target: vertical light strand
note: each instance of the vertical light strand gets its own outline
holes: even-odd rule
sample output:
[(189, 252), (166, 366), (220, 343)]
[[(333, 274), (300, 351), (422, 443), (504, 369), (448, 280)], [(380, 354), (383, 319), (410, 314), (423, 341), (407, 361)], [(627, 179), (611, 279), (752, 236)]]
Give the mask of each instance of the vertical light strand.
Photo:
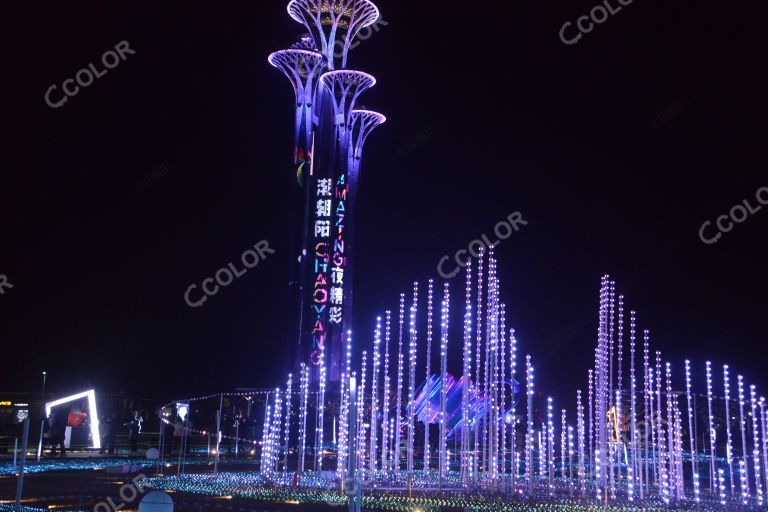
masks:
[(461, 472), (462, 484), (466, 485), (468, 480), (472, 477), (470, 467), (471, 459), (469, 454), (470, 450), (470, 421), (471, 407), (470, 403), (471, 395), (472, 346), (472, 305), (471, 301), (472, 297), (472, 260), (468, 260), (466, 271), (465, 300), (464, 333), (463, 366), (462, 407), (461, 432)]
[(760, 414), (760, 421), (762, 433), (763, 447), (763, 475), (766, 480), (766, 491), (768, 491), (768, 438), (766, 434), (768, 430), (768, 417), (765, 410), (765, 398), (761, 396), (759, 400)]
[(586, 490), (585, 459), (585, 426), (584, 411), (582, 401), (582, 391), (577, 389), (577, 426), (578, 448), (578, 465), (577, 476), (579, 481), (579, 485), (582, 497), (585, 497)]
[(415, 281), (413, 289), (413, 299), (410, 311), (409, 326), (410, 335), (409, 354), (409, 368), (408, 409), (409, 422), (408, 429), (407, 470), (409, 478), (412, 478), (414, 469), (414, 451), (416, 411), (415, 402), (416, 368), (417, 350), (417, 331), (416, 322), (418, 299), (418, 283)]
[(673, 418), (672, 389), (671, 380), (672, 376), (671, 371), (671, 363), (667, 362), (665, 368), (666, 384), (667, 432), (666, 461), (662, 461), (666, 469), (665, 477), (663, 482), (665, 500), (668, 504), (673, 491), (672, 483), (674, 474), (673, 469), (675, 465), (674, 456), (673, 440), (675, 435)]
[(502, 484), (506, 486), (507, 435), (506, 406), (506, 306), (502, 303), (499, 307), (499, 334), (501, 353), (501, 360), (499, 368), (501, 374), (499, 380), (499, 390), (500, 402), (499, 406), (500, 416), (499, 423), (501, 431), (500, 438), (501, 474)]
[(717, 484), (716, 479), (716, 473), (715, 469), (716, 465), (716, 432), (714, 428), (714, 419), (712, 406), (713, 400), (712, 371), (712, 367), (711, 362), (707, 361), (706, 366), (707, 395), (708, 411), (708, 436), (710, 452), (710, 479), (711, 483), (710, 488), (710, 493), (715, 493)]
[(403, 422), (402, 409), (403, 388), (404, 376), (404, 361), (403, 342), (404, 326), (405, 304), (405, 294), (400, 294), (399, 315), (398, 357), (397, 380), (397, 393), (395, 419), (395, 437), (394, 441), (392, 466), (395, 471), (396, 482), (400, 480), (400, 472), (402, 451), (401, 446)]
[(337, 472), (341, 480), (347, 474), (350, 443), (349, 426), (350, 396), (350, 391), (348, 387), (348, 382), (351, 376), (352, 331), (347, 331), (345, 350), (345, 368), (342, 375), (341, 392), (340, 424), (339, 447), (337, 457)]
[(657, 451), (655, 411), (654, 372), (654, 367), (649, 367), (649, 402), (650, 434), (650, 443), (651, 459), (649, 463), (653, 480), (660, 491), (661, 487), (659, 477), (657, 463)]
[(488, 428), (487, 449), (487, 457), (492, 486), (497, 485), (498, 472), (498, 450), (499, 380), (498, 368), (499, 358), (498, 335), (498, 286), (496, 274), (496, 268), (497, 262), (494, 256), (494, 248), (492, 245), (489, 250), (489, 265), (487, 314), (488, 330), (488, 345), (489, 349), (486, 379), (490, 384), (490, 407), (487, 419)]
[(747, 505), (749, 500), (749, 489), (745, 458), (742, 457), (739, 461), (739, 468), (740, 484), (742, 500), (742, 505)]
[(752, 416), (753, 448), (753, 461), (757, 506), (763, 506), (764, 501), (763, 492), (763, 487), (761, 473), (760, 438), (760, 431), (758, 427), (757, 412), (757, 406), (756, 385), (750, 385), (750, 400)]
[(748, 456), (746, 437), (746, 421), (744, 413), (745, 400), (743, 376), (738, 374), (737, 378), (740, 412), (740, 424), (742, 443), (742, 459), (744, 463), (741, 474), (743, 479), (744, 503), (746, 505), (746, 500), (750, 493), (749, 475)]
[(623, 391), (623, 356), (624, 334), (624, 295), (618, 295), (618, 325), (617, 348), (617, 386), (618, 390)]
[(566, 471), (567, 447), (567, 443), (566, 443), (568, 427), (567, 425), (566, 410), (562, 408), (561, 413), (561, 428), (560, 435), (561, 457), (561, 470), (560, 472), (563, 482), (567, 482), (566, 478), (567, 476)]
[(385, 311), (385, 336), (384, 389), (382, 399), (382, 431), (381, 454), (381, 465), (382, 471), (389, 471), (389, 452), (391, 444), (389, 414), (391, 402), (391, 384), (389, 364), (390, 358), (391, 324), (391, 310)]
[(534, 495), (533, 481), (534, 483), (533, 462), (533, 433), (534, 429), (533, 418), (534, 377), (534, 369), (531, 363), (531, 355), (526, 355), (526, 373), (527, 417), (527, 429), (525, 441), (525, 447), (526, 469), (525, 477), (528, 490), (528, 496), (531, 497)]
[(656, 377), (656, 422), (658, 461), (657, 459), (660, 497), (663, 499), (667, 498), (665, 491), (668, 491), (668, 484), (666, 480), (667, 475), (665, 465), (665, 437), (664, 424), (665, 422), (662, 411), (662, 384), (663, 380), (661, 351), (656, 351), (656, 364), (654, 373)]
[(554, 446), (555, 438), (554, 431), (553, 400), (550, 396), (548, 399), (547, 412), (547, 445), (548, 467), (548, 487), (549, 489), (548, 494), (551, 496), (555, 495), (554, 494), (555, 462), (554, 461)]
[(283, 448), (284, 452), (283, 467), (283, 472), (287, 475), (288, 467), (288, 457), (290, 442), (291, 413), (293, 374), (289, 373), (287, 384), (285, 399), (285, 404), (286, 410), (285, 414), (284, 437), (284, 443)]
[(605, 492), (606, 497), (612, 491), (613, 481), (613, 468), (612, 445), (609, 439), (608, 425), (606, 420), (613, 398), (613, 332), (613, 310), (614, 306), (612, 281), (605, 275), (605, 305), (600, 325), (602, 333), (599, 345), (600, 369), (598, 373), (599, 391), (599, 408), (598, 412), (600, 420), (598, 424), (599, 432), (599, 444), (601, 449), (603, 465), (601, 469), (602, 479), (600, 483)]
[(659, 497), (662, 496), (663, 481), (661, 467), (661, 463), (663, 456), (661, 445), (664, 437), (664, 426), (661, 422), (661, 353), (657, 349), (656, 354), (656, 365), (652, 368), (651, 379), (651, 437), (653, 441), (653, 464), (654, 478), (659, 491)]
[(517, 342), (514, 329), (510, 329), (510, 367), (511, 389), (511, 427), (510, 438), (512, 467), (511, 482), (511, 490), (513, 494), (516, 492), (516, 479), (518, 472), (518, 461), (516, 447), (516, 395), (515, 391), (517, 360)]
[(270, 438), (270, 454), (269, 469), (270, 473), (273, 478), (278, 469), (280, 445), (279, 440), (282, 423), (282, 400), (281, 389), (277, 387), (274, 408), (274, 417), (272, 422)]
[[(345, 369), (341, 374), (340, 393), (339, 416), (337, 448), (337, 455), (336, 468), (337, 478), (342, 482), (346, 475), (346, 441), (347, 433), (345, 413), (346, 409), (347, 387), (348, 374)], [(347, 351), (347, 347), (345, 343), (345, 358)]]
[(431, 395), (431, 353), (433, 329), (433, 279), (428, 279), (427, 304), (427, 323), (426, 342), (427, 344), (425, 369), (426, 367), (426, 376), (424, 388), (424, 395), (425, 399), (424, 410), (424, 450), (423, 472), (425, 476), (429, 473), (430, 450), (430, 441), (429, 437), (430, 431), (429, 425), (432, 420)]
[(317, 396), (316, 435), (316, 442), (315, 453), (316, 457), (315, 468), (316, 471), (322, 471), (324, 435), (324, 412), (325, 406), (324, 402), (325, 396), (326, 372), (324, 345), (320, 346), (319, 392)]
[[(614, 384), (617, 367), (615, 363), (616, 345), (616, 305), (615, 282), (611, 280), (609, 284), (609, 317), (608, 370), (609, 371), (607, 401), (606, 409), (614, 408), (614, 413), (618, 415), (618, 412), (612, 404), (615, 396), (615, 386)], [(615, 499), (615, 474), (618, 444), (612, 441), (614, 436), (612, 432), (606, 432), (607, 438), (609, 477), (609, 489), (611, 499)]]
[(637, 387), (635, 361), (636, 361), (636, 311), (630, 311), (630, 391), (631, 395), (630, 410), (631, 417), (630, 430), (632, 461), (630, 466), (633, 470), (633, 475), (629, 482), (632, 486), (629, 495), (630, 501), (633, 501), (635, 496), (635, 483), (637, 483), (640, 493), (640, 498), (643, 499), (643, 494), (642, 473), (638, 458), (639, 444), (639, 440), (637, 430), (637, 411), (636, 407), (637, 401)]
[(367, 377), (367, 366), (368, 352), (363, 350), (361, 362), (361, 378), (359, 388), (357, 408), (357, 425), (356, 429), (357, 435), (355, 441), (355, 457), (357, 468), (364, 477), (365, 459), (365, 432), (364, 427), (365, 423), (364, 419), (365, 409), (365, 393)]
[(675, 404), (676, 424), (677, 434), (676, 438), (677, 446), (676, 451), (678, 464), (677, 468), (678, 490), (678, 499), (682, 500), (686, 499), (685, 490), (685, 481), (683, 456), (684, 448), (683, 437), (682, 414), (679, 401), (679, 396), (675, 394)]
[(693, 410), (692, 393), (691, 364), (689, 360), (685, 360), (686, 386), (686, 395), (688, 410), (688, 417), (691, 459), (694, 499), (699, 504), (701, 500), (700, 493), (700, 482), (698, 466), (698, 452), (694, 426), (695, 416), (695, 411)]
[(448, 471), (447, 438), (447, 421), (448, 423), (447, 410), (448, 376), (447, 367), (448, 336), (449, 320), (450, 292), (448, 283), (444, 283), (444, 293), (441, 312), (441, 343), (440, 347), (441, 369), (440, 420), (439, 424), (440, 430), (440, 469), (441, 486), (442, 488), (442, 481), (447, 477)]
[(480, 435), (481, 420), (484, 410), (487, 406), (485, 392), (481, 380), (482, 375), (481, 368), (482, 349), (483, 303), (483, 270), (484, 250), (480, 249), (478, 258), (477, 281), (477, 310), (476, 341), (475, 345), (476, 357), (475, 374), (476, 372), (475, 399), (475, 410), (473, 415), (474, 435), (474, 447), (473, 452), (475, 483), (479, 483), (479, 472), (481, 455), (480, 446)]
[(382, 336), (381, 329), (381, 323), (382, 319), (379, 315), (376, 320), (376, 325), (374, 335), (374, 348), (372, 368), (372, 383), (370, 431), (370, 444), (368, 461), (370, 472), (370, 476), (375, 488), (376, 484), (376, 478), (378, 454), (377, 455), (378, 435), (379, 397), (379, 384), (381, 360), (381, 340)]
[(645, 449), (644, 457), (642, 457), (644, 464), (644, 474), (645, 492), (650, 493), (650, 474), (649, 469), (650, 465), (649, 460), (650, 455), (649, 444), (649, 432), (652, 420), (649, 420), (649, 412), (652, 408), (650, 403), (651, 399), (650, 390), (651, 390), (650, 377), (650, 352), (648, 331), (644, 330), (643, 350), (644, 372), (644, 399), (643, 442)]
[(591, 368), (588, 372), (588, 399), (589, 423), (588, 437), (589, 447), (588, 457), (590, 470), (589, 471), (589, 475), (590, 479), (594, 478), (595, 468), (594, 458), (596, 447), (594, 441), (594, 376), (594, 372)]
[(494, 328), (492, 317), (493, 312), (492, 308), (492, 304), (494, 292), (493, 285), (493, 277), (494, 265), (492, 247), (488, 254), (488, 269), (486, 303), (486, 325), (484, 351), (485, 357), (483, 369), (483, 385), (484, 401), (481, 448), (482, 457), (482, 465), (487, 476), (492, 476), (492, 464), (490, 452), (489, 433), (492, 424), (490, 417), (495, 406), (493, 398), (494, 388), (494, 383), (491, 377), (491, 366), (492, 360), (491, 345)]
[[(621, 391), (617, 388), (615, 391), (615, 403), (614, 407), (615, 413), (615, 419), (616, 425), (612, 434), (614, 450), (614, 455), (612, 458), (615, 462), (615, 467), (612, 472), (618, 473), (617, 477), (621, 480), (621, 466), (620, 462), (621, 456), (621, 431), (622, 419), (621, 396)], [(611, 486), (611, 495), (612, 499), (616, 500), (616, 485), (614, 480), (614, 485)]]
[[(271, 462), (272, 458), (272, 445), (271, 441), (272, 431), (272, 404), (269, 403), (269, 395), (267, 395), (267, 413), (264, 418), (264, 426), (261, 433), (261, 473), (268, 478), (272, 478), (272, 466)], [(221, 437), (221, 431), (217, 434)], [(216, 454), (218, 457), (219, 453), (217, 450)]]
[(725, 482), (724, 475), (724, 469), (718, 469), (718, 482), (720, 490), (719, 494), (720, 504), (724, 506), (726, 503)]
[[(261, 451), (260, 468), (260, 472), (268, 478), (271, 478), (270, 469), (270, 448), (269, 437), (271, 432), (272, 412), (272, 406), (269, 400), (269, 395), (267, 395), (265, 420), (264, 421), (262, 430)], [(216, 455), (219, 455), (218, 450)]]
[(605, 275), (601, 281), (601, 298), (599, 311), (598, 344), (596, 352), (595, 378), (596, 400), (596, 411), (597, 449), (600, 453), (599, 463), (596, 456), (596, 494), (601, 500), (603, 489), (607, 489), (607, 460), (611, 457), (608, 451), (607, 420), (608, 404), (610, 400), (610, 395), (606, 396), (609, 388), (609, 381), (608, 368), (609, 336), (610, 286), (609, 276)]
[(546, 494), (549, 494), (549, 485), (547, 476), (549, 464), (548, 463), (548, 455), (549, 451), (547, 446), (548, 432), (546, 421), (541, 423), (541, 428), (538, 434), (539, 471), (539, 483), (546, 488)]
[(728, 466), (730, 485), (730, 495), (735, 497), (735, 486), (733, 460), (733, 448), (731, 424), (731, 420), (730, 403), (731, 399), (730, 380), (729, 366), (724, 364), (723, 369), (724, 381), (726, 425), (726, 454)]
[(567, 455), (568, 459), (568, 480), (569, 494), (572, 498), (574, 488), (573, 459), (575, 454), (574, 451), (574, 430), (572, 425), (567, 425), (568, 433), (568, 451)]
[(298, 474), (301, 476), (305, 469), (306, 446), (307, 430), (308, 401), (309, 387), (309, 368), (304, 362), (301, 365), (302, 380), (301, 389), (302, 398), (301, 396), (301, 439), (300, 445)]
[[(618, 299), (617, 328), (618, 332), (616, 344), (617, 344), (617, 389), (618, 391), (616, 403), (617, 424), (620, 426), (624, 424), (620, 398), (623, 391), (623, 378), (624, 322), (624, 296), (619, 294)], [(622, 479), (621, 467), (622, 468), (621, 460), (622, 456), (622, 443), (616, 442), (616, 472), (620, 483)], [(626, 460), (626, 466), (630, 468), (630, 461)]]
[[(389, 438), (392, 444), (389, 448), (389, 470), (393, 472), (393, 459), (395, 451), (394, 441), (395, 439), (395, 418), (391, 417), (389, 420)], [(397, 472), (395, 475), (395, 480), (399, 479), (399, 466), (396, 468)]]

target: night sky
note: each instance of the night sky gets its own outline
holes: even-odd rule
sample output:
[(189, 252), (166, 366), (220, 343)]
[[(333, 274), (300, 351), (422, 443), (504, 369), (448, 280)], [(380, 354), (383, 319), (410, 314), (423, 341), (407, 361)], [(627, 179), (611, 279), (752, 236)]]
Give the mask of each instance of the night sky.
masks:
[[(350, 53), (350, 67), (373, 73), (379, 83), (361, 99), (366, 107), (384, 112), (390, 121), (369, 138), (362, 172), (356, 255), (356, 326), (358, 345), (371, 343), (375, 315), (397, 307), (398, 294), (436, 274), (438, 260), (466, 246), (516, 210), (530, 223), (497, 248), (503, 296), (523, 354), (533, 354), (540, 387), (572, 401), (575, 387), (584, 385), (596, 338), (599, 277), (609, 272), (655, 343), (681, 370), (684, 357), (692, 358), (701, 378), (705, 360), (729, 364), (765, 390), (765, 347), (768, 342), (768, 206), (709, 246), (698, 239), (701, 225), (725, 213), (767, 185), (764, 21), (749, 2), (634, 1), (572, 46), (560, 41), (559, 28), (597, 6), (597, 0), (449, 2), (433, 0), (378, 0), (385, 24)], [(57, 394), (92, 386), (160, 400), (245, 387), (278, 386), (288, 370), (288, 345), (293, 326), (287, 306), (290, 255), (293, 93), (288, 81), (265, 61), (269, 52), (288, 47), (304, 30), (285, 13), (286, 0), (260, 0), (248, 2), (51, 2), (4, 10), (0, 272), (13, 286), (0, 295), (1, 391), (38, 391), (41, 370), (49, 371), (49, 390)], [(183, 293), (264, 239), (277, 252), (198, 309), (186, 306)], [(46, 89), (73, 76), (123, 40), (136, 52), (57, 110), (45, 105)], [(452, 280), (454, 303), (452, 350), (458, 363), (463, 278)]]

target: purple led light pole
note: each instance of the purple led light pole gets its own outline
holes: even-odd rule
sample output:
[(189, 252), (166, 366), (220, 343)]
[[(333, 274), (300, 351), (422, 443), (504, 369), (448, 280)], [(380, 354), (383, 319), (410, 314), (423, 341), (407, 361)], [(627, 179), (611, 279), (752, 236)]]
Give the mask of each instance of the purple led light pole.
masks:
[(643, 351), (644, 373), (644, 403), (643, 438), (645, 450), (643, 459), (644, 463), (644, 470), (645, 492), (650, 493), (650, 482), (649, 457), (650, 453), (649, 446), (649, 429), (650, 425), (649, 412), (652, 408), (651, 403), (651, 379), (649, 353), (650, 352), (648, 331), (644, 330)]
[(355, 438), (357, 466), (361, 473), (364, 474), (365, 460), (365, 455), (364, 450), (365, 446), (364, 417), (365, 393), (365, 389), (367, 373), (367, 351), (362, 351), (361, 374), (361, 378), (359, 388), (359, 393), (357, 407), (357, 426), (356, 431), (359, 435)]
[(756, 385), (750, 385), (750, 400), (752, 421), (753, 443), (753, 460), (755, 484), (757, 501), (757, 505), (762, 507), (764, 502), (763, 485), (761, 474), (760, 437), (760, 430), (758, 426), (757, 400), (756, 389)]
[(759, 401), (760, 413), (760, 417), (759, 419), (762, 432), (763, 450), (763, 472), (766, 482), (766, 490), (768, 490), (768, 439), (766, 435), (768, 428), (768, 416), (766, 416), (765, 403), (765, 397), (760, 397)]
[(568, 455), (566, 439), (567, 439), (567, 433), (568, 427), (567, 423), (566, 410), (562, 408), (561, 415), (561, 427), (560, 438), (561, 460), (561, 471), (560, 471), (562, 480), (566, 482), (566, 462)]
[(425, 397), (425, 403), (424, 440), (424, 448), (423, 471), (424, 475), (428, 475), (429, 471), (430, 451), (429, 432), (430, 430), (429, 425), (432, 418), (430, 381), (431, 379), (431, 355), (433, 324), (433, 288), (434, 280), (428, 279), (427, 306), (427, 325), (426, 340), (427, 344), (426, 351), (426, 373), (424, 393)]
[[(502, 482), (505, 486), (506, 478), (507, 430), (506, 405), (506, 307), (503, 303), (499, 305), (499, 339), (501, 351), (501, 362), (499, 366), (500, 372), (499, 384), (500, 390), (499, 395), (500, 399), (499, 409), (501, 416), (498, 421), (501, 431), (500, 449), (501, 463), (501, 474)], [(497, 288), (500, 287), (497, 280)]]
[(283, 449), (284, 449), (283, 472), (287, 475), (288, 467), (288, 455), (290, 443), (290, 435), (291, 417), (292, 409), (291, 411), (292, 396), (293, 374), (289, 374), (287, 385), (285, 400), (285, 404), (286, 410), (285, 414), (284, 437), (284, 444)]
[(399, 317), (398, 363), (397, 378), (397, 394), (395, 418), (395, 439), (393, 449), (393, 468), (395, 471), (396, 478), (399, 482), (400, 474), (400, 464), (402, 452), (401, 447), (403, 421), (402, 410), (404, 367), (403, 337), (404, 329), (405, 301), (405, 294), (400, 294)]
[(712, 408), (713, 399), (712, 378), (712, 368), (711, 362), (707, 361), (706, 366), (707, 396), (708, 408), (708, 426), (709, 436), (710, 458), (710, 492), (715, 493), (717, 484), (716, 477), (716, 432), (714, 428), (714, 418)]
[(391, 320), (391, 311), (387, 310), (385, 313), (385, 347), (384, 380), (384, 388), (382, 400), (382, 432), (381, 455), (381, 469), (386, 472), (389, 468), (389, 452), (391, 443), (389, 425), (389, 413), (391, 401), (391, 386), (389, 366), (390, 356)]
[(745, 462), (741, 468), (742, 481), (744, 492), (745, 503), (750, 492), (749, 477), (749, 471), (747, 445), (746, 438), (746, 421), (744, 413), (745, 400), (743, 376), (739, 374), (737, 377), (740, 412), (740, 424), (742, 444), (742, 460)]
[(578, 468), (577, 475), (582, 498), (586, 496), (585, 453), (585, 428), (584, 411), (582, 403), (582, 391), (577, 389), (577, 426), (578, 448)]
[(511, 405), (510, 438), (511, 452), (510, 454), (512, 466), (511, 477), (511, 491), (514, 495), (516, 491), (516, 480), (518, 473), (518, 460), (516, 448), (516, 398), (515, 389), (517, 362), (517, 342), (514, 329), (510, 329), (510, 368), (511, 390)]
[(301, 476), (305, 469), (306, 446), (307, 428), (308, 401), (309, 385), (309, 368), (305, 363), (301, 363), (301, 404), (300, 441), (299, 462), (298, 464), (297, 473)]
[(630, 425), (631, 433), (631, 447), (632, 461), (631, 465), (632, 471), (632, 476), (629, 480), (630, 488), (630, 500), (633, 501), (635, 496), (635, 483), (637, 482), (640, 494), (640, 498), (643, 499), (643, 486), (642, 479), (643, 475), (640, 464), (639, 456), (639, 441), (637, 429), (636, 392), (637, 383), (636, 378), (635, 364), (636, 356), (636, 311), (630, 311), (630, 369), (631, 391), (631, 421)]
[(317, 412), (316, 435), (316, 471), (322, 471), (323, 456), (324, 450), (324, 420), (325, 402), (326, 380), (326, 369), (325, 348), (320, 346), (320, 367), (319, 390), (317, 397)]
[(407, 462), (407, 468), (408, 478), (412, 481), (414, 466), (414, 451), (416, 411), (415, 402), (416, 374), (417, 346), (417, 335), (416, 320), (418, 304), (418, 283), (414, 282), (412, 306), (410, 310), (409, 327), (410, 338), (409, 349), (409, 366), (408, 411)]
[(731, 427), (730, 404), (731, 400), (729, 366), (725, 364), (723, 368), (724, 374), (725, 408), (726, 435), (727, 437), (726, 452), (729, 471), (731, 497), (735, 495), (735, 485), (733, 465), (733, 448)]
[(695, 415), (692, 403), (691, 369), (690, 360), (685, 360), (686, 386), (686, 395), (688, 410), (689, 433), (692, 473), (694, 492), (694, 499), (698, 504), (700, 501), (700, 482), (698, 470), (698, 452), (694, 427)]
[(381, 317), (377, 317), (374, 338), (374, 351), (373, 356), (371, 410), (370, 429), (369, 468), (371, 472), (371, 479), (375, 482), (376, 476), (378, 455), (377, 457), (378, 432), (379, 400), (379, 382), (381, 361), (381, 353), (380, 349), (381, 341)]
[(475, 476), (475, 485), (480, 481), (479, 471), (481, 458), (479, 428), (480, 430), (480, 413), (482, 408), (480, 397), (484, 394), (481, 382), (482, 333), (483, 287), (483, 267), (484, 249), (480, 249), (478, 258), (477, 299), (477, 311), (476, 344), (475, 348), (476, 354), (476, 359), (475, 410), (473, 417), (474, 443), (473, 452), (473, 472)]
[(349, 383), (352, 375), (351, 366), (352, 336), (352, 332), (348, 330), (345, 348), (345, 370), (342, 376), (341, 391), (340, 424), (340, 429), (338, 450), (337, 457), (337, 471), (341, 482), (347, 474), (349, 465), (350, 449), (350, 434), (349, 430), (350, 424), (350, 394)]
[(589, 418), (589, 429), (587, 433), (587, 436), (589, 440), (589, 450), (588, 457), (590, 469), (589, 476), (591, 480), (594, 476), (595, 470), (594, 457), (595, 453), (594, 430), (594, 369), (588, 369), (588, 404)]
[(440, 413), (440, 463), (439, 467), (441, 487), (443, 479), (447, 477), (448, 469), (447, 438), (448, 434), (447, 427), (448, 420), (447, 413), (448, 376), (447, 367), (448, 337), (449, 317), (450, 295), (449, 284), (445, 282), (443, 299), (441, 311), (441, 343), (440, 347), (441, 369)]
[(525, 444), (526, 470), (525, 474), (529, 498), (534, 495), (533, 447), (533, 432), (534, 428), (533, 419), (534, 376), (534, 369), (531, 363), (531, 357), (529, 354), (526, 358), (527, 418), (527, 426)]
[(472, 266), (470, 259), (467, 264), (466, 275), (465, 304), (464, 329), (463, 368), (462, 402), (461, 437), (461, 470), (462, 484), (466, 485), (468, 478), (471, 474), (469, 466), (471, 460), (469, 452), (470, 451), (469, 434), (470, 430), (470, 402), (471, 394), (472, 344)]

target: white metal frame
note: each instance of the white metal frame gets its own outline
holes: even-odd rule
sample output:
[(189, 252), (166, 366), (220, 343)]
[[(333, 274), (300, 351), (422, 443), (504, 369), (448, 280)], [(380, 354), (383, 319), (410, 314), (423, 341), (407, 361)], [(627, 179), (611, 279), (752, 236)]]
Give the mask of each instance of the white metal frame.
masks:
[(90, 425), (92, 436), (94, 449), (101, 449), (101, 442), (99, 430), (99, 422), (96, 401), (95, 390), (91, 390), (60, 399), (45, 404), (46, 413), (46, 417), (49, 418), (51, 413), (52, 408), (61, 405), (88, 397), (88, 404), (90, 419)]

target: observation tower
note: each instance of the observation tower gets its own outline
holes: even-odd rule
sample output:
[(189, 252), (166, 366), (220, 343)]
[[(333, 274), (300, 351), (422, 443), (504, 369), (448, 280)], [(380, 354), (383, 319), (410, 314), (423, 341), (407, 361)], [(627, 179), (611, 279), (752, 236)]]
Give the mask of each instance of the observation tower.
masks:
[(370, 0), (291, 0), (287, 6), (288, 14), (308, 31), (290, 48), (272, 53), (267, 60), (288, 78), (294, 89), (296, 101), (293, 164), (297, 184), (293, 187), (293, 206), (296, 213), (293, 231), (294, 258), (291, 279), (292, 316), (296, 329), (293, 344), (293, 364), (297, 367), (303, 362), (310, 367), (313, 382), (327, 377), (330, 381), (340, 381), (342, 374), (341, 348), (353, 321), (354, 220), (364, 143), (373, 130), (387, 120), (383, 115), (360, 107), (358, 102), (362, 94), (377, 83), (374, 77), (362, 71), (347, 69), (349, 48), (360, 30), (375, 23), (379, 17), (379, 9)]

